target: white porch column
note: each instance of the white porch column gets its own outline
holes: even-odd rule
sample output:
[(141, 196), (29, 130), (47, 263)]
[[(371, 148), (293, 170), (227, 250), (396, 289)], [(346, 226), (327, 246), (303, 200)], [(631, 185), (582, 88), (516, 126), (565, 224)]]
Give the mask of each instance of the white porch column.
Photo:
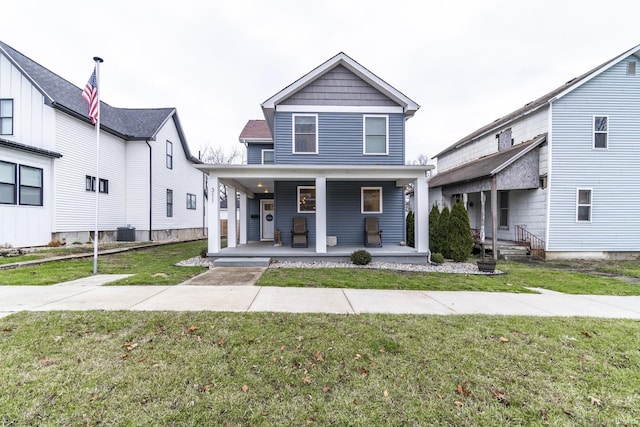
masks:
[(235, 187), (227, 186), (227, 205), (228, 209), (227, 230), (227, 247), (232, 248), (238, 247), (237, 246), (237, 196)]
[(326, 177), (316, 177), (315, 181), (316, 193), (316, 210), (315, 214), (316, 218), (316, 253), (326, 253), (327, 251), (326, 239), (327, 225), (327, 217), (326, 212), (327, 208), (326, 191)]
[(429, 226), (428, 219), (429, 215), (428, 194), (428, 185), (425, 177), (420, 177), (415, 180), (414, 191), (415, 206), (414, 219), (415, 233), (414, 231), (415, 248), (418, 253), (428, 253), (429, 249)]
[(219, 253), (221, 248), (220, 241), (220, 202), (219, 179), (218, 177), (209, 175), (207, 180), (210, 191), (209, 199), (208, 220), (208, 253), (213, 254)]
[(247, 223), (248, 201), (247, 194), (241, 192), (239, 199), (239, 215), (240, 229), (239, 244), (247, 244)]

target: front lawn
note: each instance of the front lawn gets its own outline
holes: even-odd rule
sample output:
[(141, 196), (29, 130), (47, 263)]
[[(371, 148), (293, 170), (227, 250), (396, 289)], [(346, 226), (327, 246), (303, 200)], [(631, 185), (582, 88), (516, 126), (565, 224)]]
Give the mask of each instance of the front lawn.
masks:
[(55, 312), (47, 313), (20, 313), (0, 320), (0, 425), (311, 425), (394, 426), (417, 425), (636, 425), (640, 417), (640, 351), (640, 322), (628, 320), (486, 316), (434, 316), (273, 314), (269, 313)]

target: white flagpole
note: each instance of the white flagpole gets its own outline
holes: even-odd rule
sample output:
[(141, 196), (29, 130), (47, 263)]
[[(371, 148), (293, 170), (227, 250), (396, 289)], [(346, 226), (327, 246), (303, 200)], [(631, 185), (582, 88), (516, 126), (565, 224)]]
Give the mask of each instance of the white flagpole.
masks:
[(96, 195), (95, 204), (95, 219), (94, 242), (94, 251), (93, 274), (97, 274), (98, 258), (99, 216), (99, 195), (100, 191), (99, 166), (100, 162), (99, 158), (100, 148), (100, 121), (101, 117), (100, 110), (100, 93), (101, 89), (99, 75), (99, 64), (104, 61), (99, 57), (94, 57), (96, 78), (97, 96), (97, 107), (98, 111), (97, 120), (95, 125), (96, 133), (96, 158), (95, 197)]

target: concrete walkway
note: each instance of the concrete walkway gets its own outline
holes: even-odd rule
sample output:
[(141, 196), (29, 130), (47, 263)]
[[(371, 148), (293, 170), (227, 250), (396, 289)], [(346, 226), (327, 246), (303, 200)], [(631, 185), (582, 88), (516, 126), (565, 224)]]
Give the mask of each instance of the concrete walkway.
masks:
[(99, 275), (51, 286), (0, 286), (0, 317), (21, 311), (77, 310), (202, 311), (254, 312), (259, 311), (309, 313), (339, 313), (344, 314), (383, 313), (433, 315), (468, 314), (550, 316), (580, 316), (640, 319), (640, 297), (570, 295), (539, 289), (540, 294), (523, 294), (459, 291), (398, 291), (312, 288), (268, 287), (245, 285), (218, 285), (184, 284), (176, 286), (101, 286), (111, 281), (121, 279), (124, 275)]

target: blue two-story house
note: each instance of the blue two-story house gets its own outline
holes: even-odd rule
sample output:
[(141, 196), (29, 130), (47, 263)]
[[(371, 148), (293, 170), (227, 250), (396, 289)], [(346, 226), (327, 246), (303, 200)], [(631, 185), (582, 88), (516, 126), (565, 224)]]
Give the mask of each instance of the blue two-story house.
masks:
[[(256, 242), (273, 242), (275, 246), (291, 247), (294, 217), (306, 224), (308, 250), (299, 249), (300, 253), (327, 254), (329, 247), (356, 248), (364, 246), (365, 219), (375, 217), (382, 232), (382, 248), (399, 248), (406, 239), (404, 187), (413, 184), (416, 200), (415, 247), (404, 250), (428, 256), (428, 204), (427, 173), (432, 166), (405, 166), (405, 125), (418, 109), (419, 105), (345, 54), (339, 53), (262, 103), (264, 120), (250, 120), (241, 133), (239, 141), (247, 146), (247, 165), (197, 165), (208, 174), (209, 201), (218, 201), (220, 185), (227, 185), (227, 194), (238, 194), (238, 198), (228, 197), (229, 212), (239, 209), (239, 228), (228, 227), (228, 248), (245, 248)], [(219, 212), (214, 202), (209, 211), (209, 232), (208, 253), (213, 256), (221, 253)]]

